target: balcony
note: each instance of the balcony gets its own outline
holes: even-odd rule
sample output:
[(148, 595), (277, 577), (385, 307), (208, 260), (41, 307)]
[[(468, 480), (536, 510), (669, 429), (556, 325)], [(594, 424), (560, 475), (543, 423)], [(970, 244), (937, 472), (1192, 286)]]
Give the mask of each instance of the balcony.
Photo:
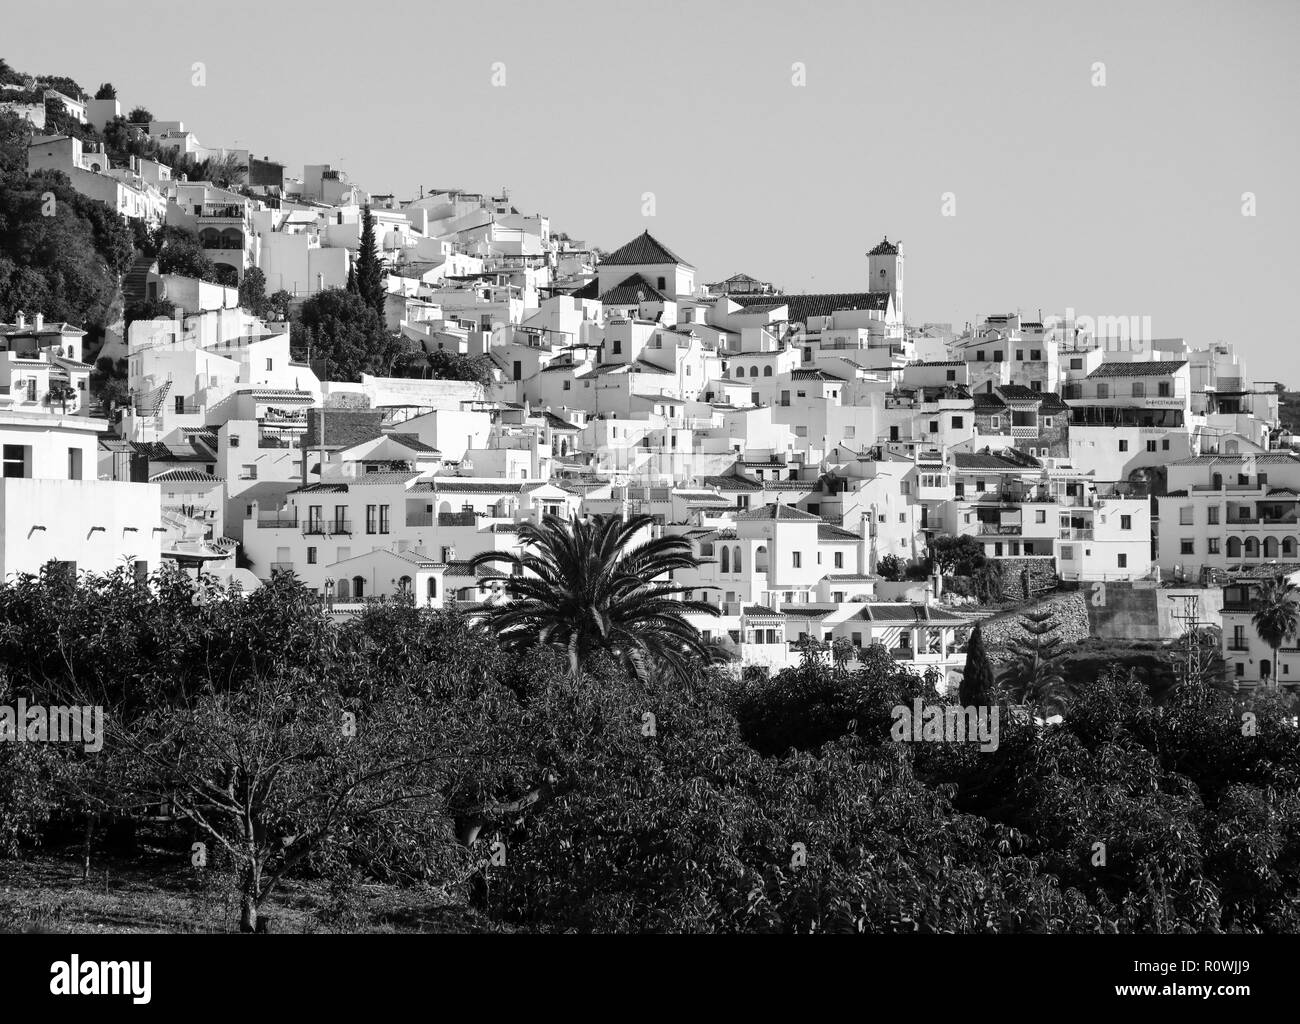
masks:
[(322, 520), (310, 520), (303, 525), (302, 531), (304, 535), (324, 536), (339, 535), (352, 535), (352, 525), (350, 519)]
[(257, 447), (260, 449), (299, 449), (300, 445), (296, 443), (293, 439), (271, 436), (259, 436)]
[(257, 528), (262, 529), (297, 528), (298, 524), (298, 518), (296, 514), (283, 514), (277, 513), (267, 514), (259, 513), (257, 517)]
[(1087, 540), (1089, 541), (1094, 539), (1094, 532), (1092, 528), (1059, 528), (1059, 539), (1075, 541), (1080, 540)]
[(1030, 426), (1026, 426), (1014, 425), (1010, 428), (1012, 438), (1038, 439), (1040, 432), (1038, 425)]
[(1004, 525), (996, 523), (983, 523), (979, 523), (978, 536), (1020, 536), (1023, 532), (1023, 525)]
[(245, 214), (245, 209), (243, 205), (235, 204), (205, 203), (197, 215), (202, 220), (234, 220), (243, 221)]
[(271, 568), (272, 572), (287, 572), (292, 573), (296, 570), (293, 562), (271, 562)]
[(438, 526), (476, 526), (478, 518), (476, 513), (472, 511), (463, 511), (450, 513), (439, 513), (437, 519)]
[(405, 520), (405, 524), (408, 528), (413, 527), (429, 527), (433, 526), (434, 520), (434, 514), (430, 512), (421, 512), (419, 513), (407, 513)]

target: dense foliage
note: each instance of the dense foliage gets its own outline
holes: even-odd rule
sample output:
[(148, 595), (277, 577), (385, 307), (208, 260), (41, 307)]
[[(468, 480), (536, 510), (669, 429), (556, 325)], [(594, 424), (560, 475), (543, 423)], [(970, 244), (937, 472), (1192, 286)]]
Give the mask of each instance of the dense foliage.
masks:
[[(236, 872), (245, 895), (245, 927), (253, 927), (280, 878), (340, 870), (400, 885), (412, 880), (461, 892), (492, 919), (530, 930), (783, 931), (1300, 931), (1300, 745), (1292, 709), (1263, 696), (1247, 707), (1218, 692), (1178, 690), (1156, 708), (1143, 686), (1111, 674), (1076, 695), (1063, 725), (1043, 728), (1002, 717), (995, 751), (969, 743), (894, 742), (889, 728), (895, 706), (943, 700), (882, 650), (868, 648), (858, 669), (816, 656), (770, 680), (706, 668), (684, 685), (665, 678), (639, 680), (597, 653), (575, 677), (565, 657), (543, 646), (509, 651), (455, 614), (380, 603), (342, 626), (326, 619), (313, 596), (285, 574), (250, 595), (219, 592), (196, 601), (192, 580), (164, 573), (146, 587), (125, 571), (108, 578), (45, 576), (0, 586), (0, 700), (102, 703), (112, 724), (100, 755), (61, 745), (0, 743), (0, 849), (18, 857), (84, 817), (132, 816), (141, 805), (176, 800), (180, 857), (194, 836), (210, 842), (213, 870)], [(250, 828), (228, 810), (233, 802), (251, 808)]]

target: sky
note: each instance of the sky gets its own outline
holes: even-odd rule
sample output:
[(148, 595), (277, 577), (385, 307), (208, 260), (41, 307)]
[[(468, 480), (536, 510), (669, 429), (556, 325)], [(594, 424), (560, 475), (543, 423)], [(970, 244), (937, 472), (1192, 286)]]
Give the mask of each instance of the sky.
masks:
[(419, 187), (494, 192), (506, 185), (520, 212), (548, 215), (553, 230), (611, 250), (647, 228), (710, 282), (743, 271), (793, 292), (866, 290), (867, 251), (884, 236), (901, 241), (906, 261), (904, 307), (910, 323), (976, 321), (991, 313), (1149, 316), (1154, 337), (1235, 343), (1252, 378), (1300, 384), (1300, 347), (1293, 302), (1300, 276), (1299, 4), (1296, 0), (1067, 2), (1052, 0), (891, 0), (744, 0), (409, 2), (146, 2), (48, 0), (6, 6), (0, 54), (23, 72), (71, 76), (89, 91), (111, 80), (125, 109), (142, 103), (158, 118), (182, 120), (204, 145), (241, 147), (288, 164), (331, 163), (368, 191), (414, 198)]

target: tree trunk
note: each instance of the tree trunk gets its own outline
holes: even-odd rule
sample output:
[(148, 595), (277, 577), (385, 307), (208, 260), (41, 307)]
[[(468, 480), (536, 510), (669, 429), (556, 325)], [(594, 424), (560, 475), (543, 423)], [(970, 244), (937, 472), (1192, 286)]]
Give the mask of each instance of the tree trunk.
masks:
[(260, 894), (260, 865), (253, 859), (245, 870), (241, 893), (241, 904), (240, 933), (253, 933), (264, 929), (259, 920), (258, 907), (258, 898)]
[(91, 814), (87, 814), (85, 826), (83, 846), (83, 882), (88, 881), (90, 876), (90, 868), (92, 843), (94, 823), (94, 816)]

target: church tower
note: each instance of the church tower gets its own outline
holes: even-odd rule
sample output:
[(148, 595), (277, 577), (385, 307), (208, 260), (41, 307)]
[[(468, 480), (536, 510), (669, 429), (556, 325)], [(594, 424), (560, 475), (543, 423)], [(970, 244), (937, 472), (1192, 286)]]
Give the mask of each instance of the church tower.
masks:
[(886, 236), (878, 245), (868, 252), (869, 262), (869, 271), (868, 292), (891, 292), (896, 315), (902, 320), (904, 314), (903, 293), (903, 284), (904, 259), (901, 249), (901, 242), (890, 242)]

